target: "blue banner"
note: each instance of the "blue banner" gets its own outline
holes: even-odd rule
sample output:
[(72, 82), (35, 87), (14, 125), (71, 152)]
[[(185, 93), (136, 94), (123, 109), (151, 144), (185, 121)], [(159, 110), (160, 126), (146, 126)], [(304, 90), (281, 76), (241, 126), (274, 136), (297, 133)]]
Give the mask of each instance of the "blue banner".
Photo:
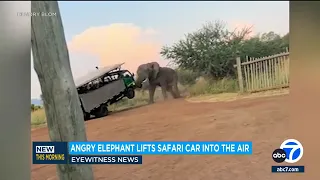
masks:
[(76, 155), (70, 155), (69, 158), (69, 164), (142, 164), (142, 158), (141, 154), (140, 156), (121, 155), (117, 156), (114, 155), (110, 156), (99, 155), (97, 156), (93, 155), (87, 156), (89, 155), (80, 155), (74, 156)]
[(252, 155), (252, 142), (69, 142), (68, 145), (69, 154), (72, 155)]
[(303, 166), (272, 166), (271, 168), (271, 172), (274, 173), (304, 173), (305, 171), (305, 167)]
[(66, 142), (33, 142), (33, 164), (67, 164), (68, 160), (68, 143)]

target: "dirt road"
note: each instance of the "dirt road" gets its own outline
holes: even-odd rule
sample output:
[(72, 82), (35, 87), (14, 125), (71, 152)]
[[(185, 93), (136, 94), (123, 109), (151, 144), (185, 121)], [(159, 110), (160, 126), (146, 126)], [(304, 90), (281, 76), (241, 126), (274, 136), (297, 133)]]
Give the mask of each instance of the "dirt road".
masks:
[[(170, 156), (144, 156), (143, 165), (98, 165), (94, 166), (94, 174), (96, 180), (108, 179), (109, 180), (164, 180), (168, 179), (179, 180), (250, 180), (285, 179), (290, 177), (287, 175), (271, 174), (271, 165), (276, 165), (271, 158), (272, 151), (280, 145), (284, 139), (289, 138), (283, 129), (288, 119), (287, 107), (288, 99), (288, 95), (283, 95), (274, 97), (240, 100), (231, 102), (207, 103), (190, 103), (182, 99), (178, 100), (172, 100), (138, 108), (114, 114), (104, 118), (86, 122), (88, 138), (91, 141), (115, 141), (119, 140), (136, 141), (140, 140), (159, 141), (163, 140), (184, 141), (253, 141), (253, 156)], [(56, 179), (56, 170), (54, 165), (32, 165), (32, 178), (35, 180)], [(48, 133), (46, 128), (33, 130), (32, 135), (32, 141), (48, 140)]]

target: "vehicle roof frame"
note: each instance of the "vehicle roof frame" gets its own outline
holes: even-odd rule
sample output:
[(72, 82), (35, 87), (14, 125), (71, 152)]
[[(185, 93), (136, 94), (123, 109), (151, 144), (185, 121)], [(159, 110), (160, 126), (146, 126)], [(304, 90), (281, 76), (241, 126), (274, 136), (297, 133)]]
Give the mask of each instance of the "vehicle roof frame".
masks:
[(120, 64), (116, 64), (109, 66), (108, 66), (94, 70), (81, 77), (76, 79), (75, 82), (76, 87), (78, 88), (86, 84), (104, 76), (108, 73), (116, 69), (121, 69), (121, 66), (125, 63), (118, 63)]

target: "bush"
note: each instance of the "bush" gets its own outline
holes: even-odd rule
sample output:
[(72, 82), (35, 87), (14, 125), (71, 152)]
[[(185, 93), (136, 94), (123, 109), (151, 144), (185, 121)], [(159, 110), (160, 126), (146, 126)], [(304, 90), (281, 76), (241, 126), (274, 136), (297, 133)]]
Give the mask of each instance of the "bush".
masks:
[(31, 104), (31, 110), (32, 112), (37, 110), (42, 109), (42, 106), (38, 106), (33, 104)]
[(46, 117), (44, 109), (40, 109), (33, 111), (31, 114), (31, 123), (32, 127), (38, 126), (41, 125), (46, 124)]
[(219, 79), (226, 77), (236, 77), (236, 70), (234, 67), (236, 57), (246, 58), (246, 56), (258, 58), (283, 52), (289, 47), (289, 34), (282, 36), (273, 32), (269, 32), (251, 37), (251, 27), (246, 27), (239, 30), (237, 29), (229, 30), (224, 22), (220, 21), (214, 22), (206, 22), (199, 30), (186, 34), (184, 38), (181, 39), (169, 46), (167, 45), (162, 47), (160, 54), (163, 57), (179, 67), (192, 70), (196, 72), (201, 72), (214, 78)]
[(224, 78), (220, 80), (217, 80), (209, 79), (202, 78), (199, 80), (194, 84), (188, 88), (188, 89), (190, 96), (195, 96), (205, 94), (214, 94), (223, 93), (234, 92), (238, 92), (238, 85), (237, 80), (229, 78)]
[(196, 73), (190, 70), (182, 69), (176, 69), (178, 75), (179, 83), (181, 83), (183, 85), (191, 85), (195, 83), (197, 78), (199, 77), (199, 73)]

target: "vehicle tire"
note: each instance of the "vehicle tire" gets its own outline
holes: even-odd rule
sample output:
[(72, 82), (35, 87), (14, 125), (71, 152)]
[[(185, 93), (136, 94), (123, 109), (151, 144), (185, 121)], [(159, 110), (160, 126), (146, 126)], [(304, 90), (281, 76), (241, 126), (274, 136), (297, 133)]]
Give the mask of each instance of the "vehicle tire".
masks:
[(90, 115), (91, 117), (90, 113), (85, 112), (84, 115), (84, 119), (85, 121), (90, 120)]
[(127, 98), (132, 99), (135, 97), (135, 92), (133, 88), (128, 88), (126, 92), (126, 96)]
[(96, 110), (95, 115), (96, 118), (100, 118), (108, 115), (109, 111), (108, 113), (108, 107), (106, 105), (102, 105)]

